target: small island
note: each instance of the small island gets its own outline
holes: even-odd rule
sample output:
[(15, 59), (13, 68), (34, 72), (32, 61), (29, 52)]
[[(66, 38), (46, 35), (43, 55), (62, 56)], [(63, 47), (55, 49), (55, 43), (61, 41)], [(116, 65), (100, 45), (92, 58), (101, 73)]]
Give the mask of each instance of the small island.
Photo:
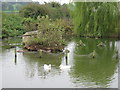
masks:
[[(66, 20), (60, 20), (62, 19), (51, 21), (51, 20), (48, 15), (44, 16), (41, 17), (39, 15), (36, 20), (39, 23), (35, 23), (37, 24), (37, 29), (39, 30), (27, 32), (23, 35), (23, 40), (24, 48), (29, 50), (30, 51), (37, 51), (42, 50), (46, 52), (62, 52), (66, 44), (66, 42), (64, 36), (72, 35), (73, 31), (72, 30), (72, 26), (70, 26), (69, 20), (65, 21)], [(24, 23), (28, 22), (25, 19)]]
[[(8, 2), (8, 0), (4, 0), (2, 3), (2, 10), (0, 13), (2, 14), (2, 18), (0, 18), (2, 21), (2, 31), (0, 46), (2, 46), (0, 54), (2, 57), (1, 63), (0, 63), (3, 69), (2, 73), (3, 79), (2, 86), (5, 88), (90, 88), (93, 90), (99, 88), (104, 89), (111, 88), (118, 89), (118, 75), (119, 77), (118, 67), (120, 59), (120, 6), (119, 8), (120, 2), (111, 2), (107, 1), (99, 2), (88, 2), (88, 0), (85, 0), (85, 2), (73, 2), (76, 0), (33, 0), (27, 0), (32, 2), (21, 2), (18, 0), (15, 2)], [(67, 4), (66, 1), (71, 1)]]

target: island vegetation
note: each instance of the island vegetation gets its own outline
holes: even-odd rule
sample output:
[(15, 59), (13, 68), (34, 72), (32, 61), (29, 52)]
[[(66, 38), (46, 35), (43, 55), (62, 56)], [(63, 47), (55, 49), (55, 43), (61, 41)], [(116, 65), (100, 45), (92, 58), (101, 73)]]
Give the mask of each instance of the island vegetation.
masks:
[[(68, 4), (61, 4), (57, 2), (46, 2), (42, 3), (34, 2), (3, 2), (2, 5), (3, 8), (0, 14), (2, 14), (2, 26), (2, 33), (0, 37), (1, 41), (0, 44), (1, 48), (2, 46), (0, 55), (2, 56), (1, 63), (4, 70), (2, 73), (3, 77), (3, 87), (6, 88), (47, 88), (79, 88), (96, 88), (118, 88), (118, 73), (119, 66), (118, 68), (120, 57), (120, 8), (118, 7), (120, 3), (116, 2), (75, 2)], [(45, 1), (47, 0), (40, 0)]]
[[(67, 43), (65, 39), (69, 36), (71, 37), (75, 36), (82, 37), (87, 37), (102, 38), (109, 37), (114, 38), (112, 37), (119, 38), (120, 36), (120, 27), (119, 22), (120, 22), (119, 18), (120, 16), (119, 11), (118, 2), (90, 2), (92, 3), (84, 2), (78, 2), (67, 4), (61, 4), (57, 2), (50, 2), (48, 3), (44, 2), (44, 4), (39, 4), (38, 2), (24, 3), (19, 3), (21, 2), (15, 3), (4, 3), (3, 1), (2, 20), (2, 39), (12, 37), (21, 36), (23, 37), (23, 41), (24, 47), (25, 48), (29, 50), (33, 50), (37, 51), (41, 49), (47, 51), (54, 52), (63, 51), (63, 49), (66, 44)], [(8, 11), (11, 11), (16, 13), (8, 13)], [(8, 5), (7, 7), (6, 9), (6, 4)]]

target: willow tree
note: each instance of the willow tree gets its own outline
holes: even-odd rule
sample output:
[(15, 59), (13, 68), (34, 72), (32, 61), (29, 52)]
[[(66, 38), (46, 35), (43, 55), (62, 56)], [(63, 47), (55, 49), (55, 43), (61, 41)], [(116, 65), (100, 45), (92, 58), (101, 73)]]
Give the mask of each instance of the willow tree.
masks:
[(115, 29), (117, 27), (118, 21), (118, 2), (75, 2), (74, 5), (75, 7), (73, 11), (73, 16), (75, 28), (75, 33), (76, 33), (83, 36), (105, 36), (109, 34), (113, 34), (111, 33), (116, 32)]

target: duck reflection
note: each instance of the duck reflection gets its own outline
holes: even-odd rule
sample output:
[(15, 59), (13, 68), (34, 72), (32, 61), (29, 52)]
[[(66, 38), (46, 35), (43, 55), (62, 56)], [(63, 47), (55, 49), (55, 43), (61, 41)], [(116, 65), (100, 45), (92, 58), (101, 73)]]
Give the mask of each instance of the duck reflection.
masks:
[[(25, 59), (26, 65), (25, 64), (26, 68), (30, 68), (25, 70), (27, 71), (25, 72), (32, 72), (34, 68), (34, 76), (31, 77), (31, 78), (35, 76), (35, 75), (39, 77), (45, 79), (48, 75), (49, 77), (49, 75), (53, 77), (54, 75), (59, 74), (59, 66), (60, 66), (63, 55), (64, 54), (59, 53), (59, 54), (46, 53), (42, 53), (42, 58), (39, 58), (39, 52), (28, 52), (23, 54)], [(31, 73), (26, 73), (27, 76), (31, 76), (29, 74)]]
[[(99, 48), (98, 49), (97, 44), (102, 41), (100, 40), (88, 39), (90, 40), (84, 40), (86, 45), (86, 47), (76, 47), (74, 58), (74, 66), (72, 67), (72, 71), (70, 73), (73, 83), (75, 83), (76, 87), (82, 86), (85, 87), (103, 88), (110, 87), (111, 81), (114, 80), (113, 76), (116, 72), (118, 67), (118, 62), (113, 58), (112, 57), (114, 54), (115, 50), (115, 46), (113, 43), (112, 49), (109, 44), (110, 44), (110, 41), (109, 40), (103, 41), (106, 46), (106, 48)], [(86, 56), (79, 56), (82, 55), (80, 54), (85, 55), (91, 52), (93, 50), (95, 50), (98, 55), (97, 57), (93, 59), (94, 58), (90, 58)], [(115, 43), (114, 41), (111, 42)]]
[[(26, 70), (25, 72), (27, 77), (33, 78), (34, 77), (39, 77), (43, 79), (50, 78), (48, 77), (53, 77), (56, 75), (63, 75), (64, 73), (61, 74), (61, 70), (65, 70), (65, 75), (68, 75), (68, 78), (70, 75), (70, 82), (76, 86), (77, 87), (84, 87), (92, 88), (90, 87), (99, 88), (103, 88), (110, 87), (111, 82), (113, 83), (112, 79), (113, 80), (114, 80), (113, 76), (118, 73), (116, 72), (118, 67), (118, 62), (115, 61), (119, 59), (117, 59), (113, 58), (113, 57), (115, 53), (115, 41), (113, 40), (107, 40), (95, 39), (91, 39), (88, 38), (85, 40), (86, 39), (82, 39), (80, 40), (84, 41), (85, 46), (84, 47), (80, 47), (76, 46), (77, 47), (73, 50), (68, 49), (71, 51), (67, 54), (62, 54), (42, 53), (42, 58), (39, 58), (39, 52), (25, 52), (23, 56), (24, 56), (24, 58)], [(44, 67), (45, 63), (48, 67), (50, 63), (51, 65), (51, 66), (50, 70), (46, 71), (45, 71)], [(95, 53), (97, 53), (97, 55), (95, 54), (95, 58), (90, 58), (89, 55), (91, 52)], [(76, 39), (73, 41), (76, 41), (76, 44), (71, 43), (71, 48), (78, 43), (79, 43), (80, 39)], [(96, 46), (101, 42), (105, 43), (105, 47), (100, 47)], [(93, 52), (93, 49), (94, 50), (96, 51)], [(111, 43), (112, 41), (112, 45)]]

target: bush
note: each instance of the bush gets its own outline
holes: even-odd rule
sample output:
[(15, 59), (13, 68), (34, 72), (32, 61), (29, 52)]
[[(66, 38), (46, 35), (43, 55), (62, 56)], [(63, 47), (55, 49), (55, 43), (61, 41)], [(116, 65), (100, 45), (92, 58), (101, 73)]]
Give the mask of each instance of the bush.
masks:
[(22, 19), (19, 15), (15, 14), (17, 15), (11, 14), (7, 14), (3, 13), (2, 18), (2, 38), (9, 37), (11, 37), (21, 35), (25, 32), (23, 27), (22, 24)]
[[(53, 21), (52, 22), (50, 18), (49, 20), (49, 18), (46, 14), (46, 16), (41, 17), (43, 18), (38, 17), (39, 22), (38, 27), (38, 33), (36, 37), (33, 37), (26, 43), (30, 45), (31, 44), (38, 44), (51, 47), (52, 45), (52, 47), (55, 46), (60, 46), (65, 44), (65, 40), (63, 39), (64, 27), (60, 22), (59, 24), (59, 20)], [(61, 23), (61, 20), (60, 21)]]
[(20, 15), (26, 17), (24, 18), (29, 18), (30, 17), (36, 19), (37, 17), (37, 16), (41, 15), (39, 16), (43, 16), (47, 14), (48, 14), (47, 7), (43, 6), (45, 5), (40, 5), (36, 3), (31, 3), (23, 7), (22, 8), (20, 11)]
[(60, 3), (55, 2), (51, 2), (51, 3), (40, 4), (36, 3), (31, 3), (21, 8), (20, 13), (20, 15), (26, 18), (32, 17), (31, 18), (37, 19), (38, 16), (42, 17), (43, 16), (47, 15), (52, 19), (60, 18), (58, 19), (63, 18), (69, 18), (70, 17), (68, 8), (66, 4), (62, 5), (58, 4)]
[(37, 20), (35, 20), (29, 17), (30, 18), (24, 18), (22, 22), (22, 23), (24, 27), (25, 31), (31, 31), (38, 30), (38, 24)]

